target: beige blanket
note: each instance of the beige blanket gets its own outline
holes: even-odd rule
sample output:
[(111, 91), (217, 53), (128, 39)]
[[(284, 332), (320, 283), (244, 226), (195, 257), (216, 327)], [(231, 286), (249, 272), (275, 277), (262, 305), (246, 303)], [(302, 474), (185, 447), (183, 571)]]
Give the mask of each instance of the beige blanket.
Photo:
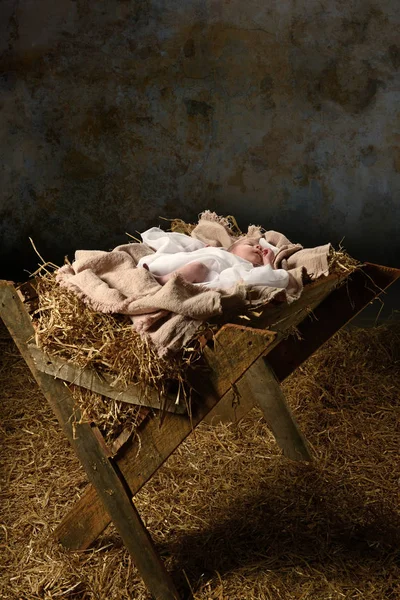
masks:
[[(151, 248), (139, 242), (119, 246), (109, 252), (80, 250), (76, 252), (74, 262), (60, 268), (55, 276), (59, 284), (74, 292), (93, 309), (100, 312), (125, 314), (130, 316), (137, 331), (150, 338), (161, 355), (180, 350), (193, 336), (203, 321), (227, 313), (243, 311), (250, 303), (253, 307), (268, 303), (272, 299), (291, 302), (299, 297), (303, 288), (303, 279), (306, 272), (311, 279), (328, 274), (328, 261), (329, 245), (311, 249), (304, 249), (299, 245), (292, 244), (281, 234), (271, 231), (264, 234), (267, 241), (280, 248), (274, 266), (287, 269), (290, 275), (290, 283), (286, 290), (265, 287), (248, 289), (241, 283), (229, 290), (223, 291), (212, 290), (187, 282), (178, 273), (162, 287), (146, 269), (136, 267), (140, 258), (152, 252)], [(229, 228), (213, 213), (205, 212), (192, 233), (193, 237), (214, 245), (228, 247), (236, 238), (230, 235)], [(252, 227), (248, 233), (251, 237), (261, 234), (260, 229)]]

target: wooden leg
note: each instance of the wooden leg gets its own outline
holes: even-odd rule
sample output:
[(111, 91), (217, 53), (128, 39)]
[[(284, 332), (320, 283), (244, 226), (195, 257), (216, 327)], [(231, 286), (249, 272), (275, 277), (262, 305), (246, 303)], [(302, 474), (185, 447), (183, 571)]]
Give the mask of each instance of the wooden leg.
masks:
[(140, 517), (132, 501), (132, 494), (125, 479), (112, 459), (108, 458), (105, 454), (100, 443), (87, 424), (75, 426), (75, 439), (73, 443), (74, 448), (91, 482), (94, 486), (98, 496), (113, 522), (132, 558), (148, 589), (157, 600), (179, 600), (179, 594), (173, 582), (155, 548), (151, 538)]
[(115, 526), (132, 557), (147, 587), (157, 600), (179, 600), (179, 595), (170, 577), (156, 551), (150, 536), (142, 522), (138, 513), (132, 501), (132, 493), (127, 483), (113, 459), (108, 457), (105, 447), (101, 442), (101, 438), (88, 423), (74, 423), (74, 419), (79, 418), (73, 403), (72, 394), (62, 382), (54, 379), (49, 375), (41, 374), (41, 387), (47, 399), (64, 417), (64, 430), (68, 435), (76, 453), (96, 491), (97, 495)]
[[(202, 404), (200, 408), (191, 420), (186, 416), (165, 414), (161, 428), (159, 418), (153, 415), (149, 416), (140, 426), (134, 439), (123, 447), (121, 454), (116, 457), (116, 463), (129, 485), (133, 497), (162, 465), (171, 454), (193, 430), (201, 420), (205, 413), (217, 402), (216, 396), (202, 399)], [(65, 547), (72, 549), (87, 549), (110, 522), (109, 516), (97, 497), (95, 489), (89, 485), (80, 499), (74, 506), (55, 531), (55, 535)]]
[(247, 371), (243, 377), (236, 384), (241, 396), (246, 400), (250, 397), (261, 408), (265, 419), (272, 431), (278, 444), (283, 451), (284, 455), (293, 460), (303, 460), (308, 461), (312, 460), (307, 444), (297, 424), (287, 403), (280, 385), (272, 369), (264, 358), (259, 358)]
[(230, 422), (234, 419), (239, 420), (245, 416), (254, 406), (259, 406), (263, 412), (265, 420), (271, 429), (279, 446), (283, 451), (284, 455), (293, 460), (308, 461), (312, 459), (306, 443), (287, 404), (281, 388), (271, 368), (264, 358), (259, 358), (236, 384), (236, 388), (239, 393), (239, 401), (234, 411), (227, 401), (219, 403), (215, 409), (209, 413), (206, 419), (208, 423)]

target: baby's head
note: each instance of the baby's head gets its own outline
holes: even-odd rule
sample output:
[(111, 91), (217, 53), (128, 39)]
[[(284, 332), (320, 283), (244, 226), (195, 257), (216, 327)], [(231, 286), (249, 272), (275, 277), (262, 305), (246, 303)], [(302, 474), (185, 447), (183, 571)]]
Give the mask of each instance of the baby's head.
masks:
[(259, 242), (258, 238), (245, 237), (238, 240), (228, 248), (228, 251), (235, 255), (245, 259), (252, 263), (254, 267), (263, 265), (263, 249)]

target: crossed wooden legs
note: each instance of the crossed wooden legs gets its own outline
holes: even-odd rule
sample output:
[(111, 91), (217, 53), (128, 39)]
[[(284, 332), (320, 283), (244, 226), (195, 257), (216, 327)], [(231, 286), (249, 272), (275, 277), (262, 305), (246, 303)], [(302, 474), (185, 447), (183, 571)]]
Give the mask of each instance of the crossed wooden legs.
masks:
[[(133, 497), (200, 422), (208, 407), (219, 406), (226, 413), (229, 409), (233, 416), (234, 392), (230, 390), (220, 399), (218, 404), (213, 403), (212, 394), (202, 396), (202, 410), (194, 413), (191, 421), (185, 417), (167, 414), (161, 428), (158, 419), (151, 416), (140, 425), (136, 438), (115, 457), (115, 461), (128, 484)], [(55, 534), (64, 546), (73, 549), (84, 549), (89, 547), (110, 522), (110, 517), (93, 487), (89, 485), (83, 495), (57, 528)], [(293, 418), (281, 393), (279, 384), (275, 383), (274, 389), (280, 391), (275, 394), (270, 393), (265, 400), (264, 412), (268, 414), (268, 422), (277, 436), (277, 440), (286, 455), (295, 460), (311, 460), (306, 444)], [(251, 395), (256, 394), (261, 404), (265, 383), (252, 381), (256, 371), (264, 370), (271, 376), (268, 368), (260, 358), (253, 366), (249, 375), (244, 377), (237, 385), (241, 396), (240, 401), (248, 410), (254, 405)]]
[[(0, 314), (75, 451), (93, 487), (84, 497), (80, 504), (59, 529), (57, 533), (63, 544), (73, 548), (83, 548), (90, 545), (111, 519), (132, 557), (147, 587), (157, 600), (179, 600), (179, 594), (157, 553), (150, 536), (143, 524), (132, 500), (135, 493), (157, 470), (172, 452), (215, 405), (224, 397), (228, 397), (238, 376), (228, 367), (219, 381), (218, 389), (203, 380), (195, 382), (201, 395), (201, 401), (195, 406), (192, 417), (167, 413), (161, 428), (158, 419), (151, 415), (143, 422), (139, 432), (141, 451), (137, 452), (137, 439), (126, 445), (118, 455), (112, 456), (95, 424), (82, 422), (80, 413), (74, 402), (72, 394), (65, 382), (38, 369), (30, 353), (29, 345), (34, 337), (34, 329), (29, 315), (13, 286), (4, 281), (0, 287)], [(254, 333), (250, 330), (247, 334), (251, 343), (241, 362), (239, 373), (243, 373), (265, 350), (276, 335), (269, 332)], [(215, 373), (226, 364), (226, 353), (216, 352), (214, 359)], [(220, 347), (226, 347), (226, 335), (222, 331), (218, 337)], [(238, 341), (237, 333), (242, 330), (238, 327), (234, 334), (233, 348)], [(72, 514), (74, 527), (70, 527)], [(228, 328), (228, 338), (233, 332)]]

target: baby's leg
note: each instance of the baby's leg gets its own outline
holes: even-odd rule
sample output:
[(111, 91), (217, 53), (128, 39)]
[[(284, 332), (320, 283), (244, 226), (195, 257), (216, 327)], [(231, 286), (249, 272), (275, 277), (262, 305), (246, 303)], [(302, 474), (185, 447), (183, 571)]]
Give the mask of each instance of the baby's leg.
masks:
[(183, 266), (169, 274), (162, 276), (156, 276), (157, 281), (163, 286), (173, 275), (173, 273), (179, 273), (188, 281), (192, 283), (199, 283), (204, 282), (207, 276), (209, 269), (202, 263), (196, 261)]

